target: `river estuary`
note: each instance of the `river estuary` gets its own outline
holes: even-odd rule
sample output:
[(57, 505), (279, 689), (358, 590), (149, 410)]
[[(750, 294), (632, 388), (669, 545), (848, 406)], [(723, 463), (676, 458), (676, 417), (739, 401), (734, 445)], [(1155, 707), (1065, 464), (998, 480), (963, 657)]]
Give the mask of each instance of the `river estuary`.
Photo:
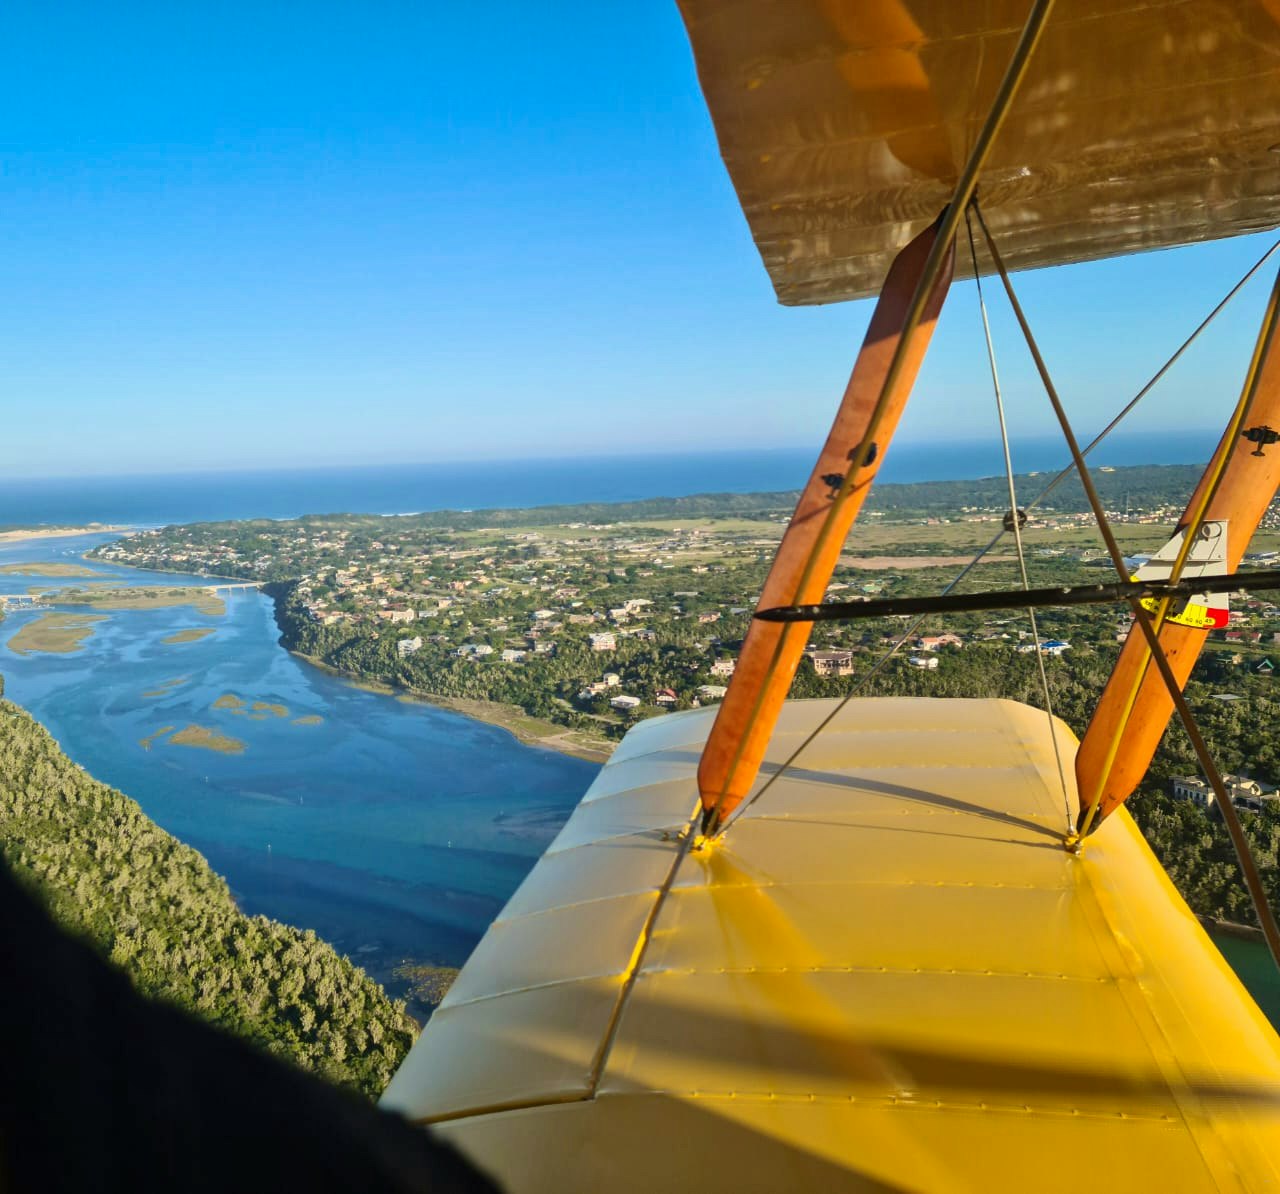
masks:
[[(9, 645), (23, 627), (51, 611), (10, 611), (0, 628), (0, 666), (8, 698), (27, 708), (89, 773), (134, 797), (155, 822), (201, 851), (229, 882), (243, 909), (313, 929), (398, 994), (405, 988), (390, 972), (405, 959), (459, 966), (591, 782), (597, 765), (518, 743), (508, 732), (444, 710), (357, 688), (296, 658), (280, 647), (270, 599), (252, 589), (224, 593), (225, 614), (201, 614), (189, 606), (108, 612), (77, 651), (19, 654)], [(0, 593), (24, 594), (41, 585), (171, 586), (210, 583), (207, 579), (108, 567), (83, 560), (80, 554), (113, 535), (43, 539), (0, 545), (0, 567), (20, 563), (94, 571), (90, 577), (0, 571)], [(221, 750), (169, 741), (189, 726), (201, 727)], [(212, 632), (180, 642), (163, 641), (195, 629)]]

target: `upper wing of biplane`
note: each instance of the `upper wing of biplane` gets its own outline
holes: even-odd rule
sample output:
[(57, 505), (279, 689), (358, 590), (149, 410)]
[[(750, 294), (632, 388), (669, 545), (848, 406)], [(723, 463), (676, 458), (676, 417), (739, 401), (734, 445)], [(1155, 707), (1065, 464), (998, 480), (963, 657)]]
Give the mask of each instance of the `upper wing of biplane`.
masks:
[[(860, 298), (877, 292), (897, 251), (937, 217), (978, 134), (1028, 13), (1025, 0), (680, 0), (723, 156), (780, 302), (796, 306)], [(1274, 228), (1280, 214), (1280, 0), (1060, 0), (980, 177), (983, 210), (1011, 270), (1073, 262)]]

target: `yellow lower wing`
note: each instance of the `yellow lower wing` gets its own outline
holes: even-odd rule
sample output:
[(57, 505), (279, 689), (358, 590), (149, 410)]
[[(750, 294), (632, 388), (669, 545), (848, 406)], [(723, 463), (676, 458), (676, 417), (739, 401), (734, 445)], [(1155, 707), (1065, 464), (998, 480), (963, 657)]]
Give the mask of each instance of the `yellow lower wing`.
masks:
[[(1007, 701), (874, 699), (852, 702), (781, 780), (716, 842), (699, 852), (674, 839), (696, 804), (695, 766), (713, 714), (704, 710), (650, 721), (634, 729), (482, 942), (384, 1097), (384, 1104), (430, 1124), (514, 1191), (928, 1190), (1273, 1189), (1280, 1183), (1280, 1040), (1201, 929), (1124, 813), (1078, 857), (1061, 847), (1067, 820), (1044, 713)], [(773, 768), (833, 706), (825, 701), (787, 704), (764, 767)]]

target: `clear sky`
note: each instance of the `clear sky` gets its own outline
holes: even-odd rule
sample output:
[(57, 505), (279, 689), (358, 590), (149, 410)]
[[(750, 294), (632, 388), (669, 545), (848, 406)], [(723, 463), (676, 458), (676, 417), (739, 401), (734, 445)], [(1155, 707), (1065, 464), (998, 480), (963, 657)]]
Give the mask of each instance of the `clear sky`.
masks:
[[(478, 5), (406, 0), (47, 4), (15, 0), (0, 9), (0, 469), (9, 475), (564, 455), (820, 443), (870, 313), (868, 302), (792, 310), (777, 306), (720, 161), (674, 0), (635, 4), (510, 0)], [(1082, 432), (1103, 423), (1263, 249), (1263, 240), (1248, 239), (1022, 276), (1021, 293)], [(955, 287), (901, 437), (905, 439), (991, 435), (991, 399), (971, 283)], [(1159, 393), (1145, 427), (1220, 425), (1239, 381), (1268, 284), (1264, 277)], [(1006, 317), (996, 321), (1015, 433), (1045, 432), (1050, 418)]]

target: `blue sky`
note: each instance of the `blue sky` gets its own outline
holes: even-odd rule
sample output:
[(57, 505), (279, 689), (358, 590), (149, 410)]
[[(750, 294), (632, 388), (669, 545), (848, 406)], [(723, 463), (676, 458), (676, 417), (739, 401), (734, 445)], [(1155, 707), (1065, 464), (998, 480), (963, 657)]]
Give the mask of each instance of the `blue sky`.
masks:
[[(427, 2), (45, 5), (22, 0), (0, 8), (0, 375), (5, 394), (0, 466), (9, 476), (533, 456), (820, 443), (869, 316), (869, 303), (790, 310), (776, 304), (719, 159), (675, 2), (457, 5)], [(1241, 240), (1021, 276), (1020, 292), (1082, 432), (1102, 424), (1263, 249), (1263, 239)], [(900, 436), (915, 441), (992, 435), (991, 400), (972, 285), (956, 285)], [(1141, 427), (1220, 425), (1243, 370), (1269, 280), (1262, 277), (1155, 397)], [(1006, 316), (996, 326), (1015, 434), (1046, 432), (1050, 417)]]

